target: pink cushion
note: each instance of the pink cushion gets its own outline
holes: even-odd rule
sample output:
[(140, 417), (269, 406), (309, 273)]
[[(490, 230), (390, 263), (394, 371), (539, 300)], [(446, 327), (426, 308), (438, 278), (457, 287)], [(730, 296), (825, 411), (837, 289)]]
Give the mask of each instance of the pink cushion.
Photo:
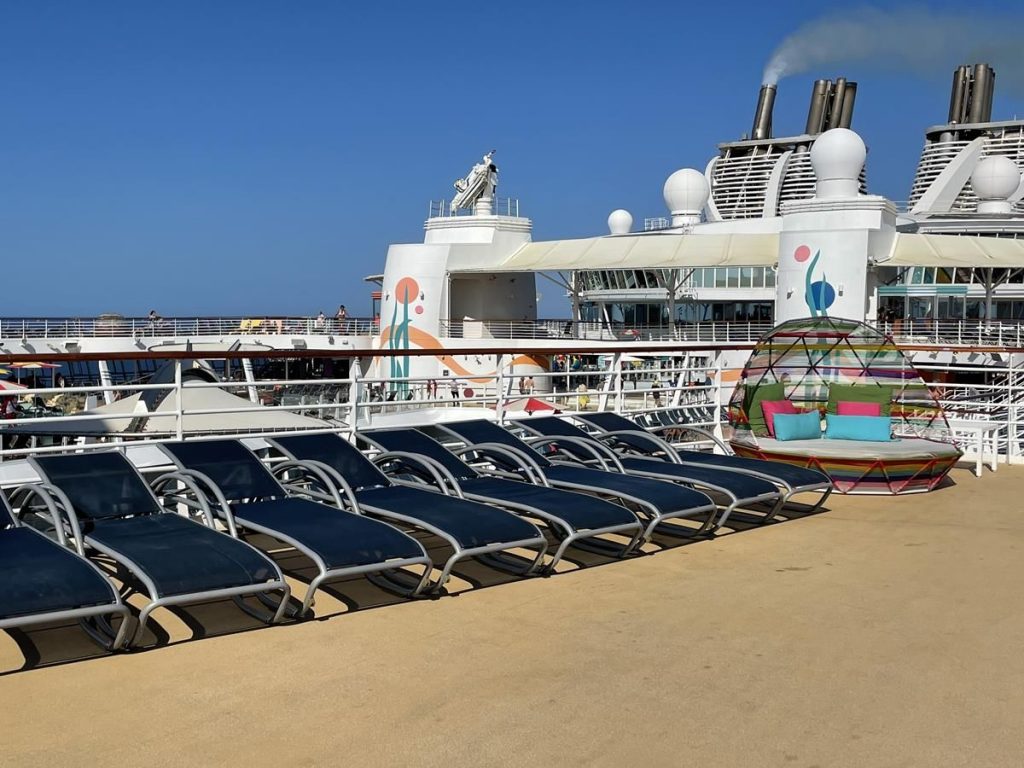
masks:
[(774, 416), (777, 414), (798, 414), (799, 412), (791, 401), (787, 400), (781, 400), (777, 401), (762, 401), (760, 404), (764, 415), (767, 428), (770, 436), (775, 437), (774, 422)]
[(837, 415), (846, 416), (881, 416), (881, 404), (877, 402), (867, 402), (841, 401), (837, 403)]

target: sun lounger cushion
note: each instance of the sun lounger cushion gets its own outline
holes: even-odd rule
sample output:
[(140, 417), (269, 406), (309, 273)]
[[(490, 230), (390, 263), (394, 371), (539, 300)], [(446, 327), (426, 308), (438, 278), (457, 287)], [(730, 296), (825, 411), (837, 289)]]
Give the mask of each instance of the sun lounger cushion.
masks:
[(126, 470), (124, 456), (114, 452), (97, 452), (89, 455), (88, 460), (83, 461), (79, 455), (53, 456), (40, 456), (35, 458), (44, 469), (50, 481), (62, 489), (69, 497), (80, 519), (94, 520), (160, 512), (159, 507), (142, 479), (134, 472)]
[(112, 521), (98, 520), (88, 537), (98, 544), (116, 551), (133, 561), (154, 581), (161, 597), (265, 582), (278, 578), (270, 560), (245, 543), (174, 514), (157, 514)]
[(891, 416), (891, 402), (893, 398), (893, 388), (888, 386), (879, 386), (872, 384), (849, 385), (833, 383), (828, 386), (829, 396), (825, 411), (829, 414), (838, 414), (838, 402), (871, 402), (880, 404), (880, 416)]
[(362, 506), (380, 508), (416, 519), (443, 530), (453, 536), (464, 548), (473, 548), (502, 542), (535, 539), (539, 530), (528, 522), (505, 511), (484, 504), (451, 497), (429, 491), (400, 486), (356, 491), (356, 498)]
[(775, 429), (775, 439), (782, 441), (813, 439), (821, 436), (820, 417), (817, 411), (798, 414), (777, 414), (774, 419)]
[(102, 576), (72, 552), (27, 529), (11, 529), (0, 532), (0, 582), (3, 586), (0, 596), (0, 619), (108, 604), (114, 601), (113, 587)]
[(761, 406), (769, 435), (773, 437), (775, 433), (774, 426), (774, 417), (778, 414), (796, 414), (799, 412), (793, 403), (788, 400), (768, 401), (763, 399)]
[(892, 421), (890, 417), (874, 416), (857, 416), (827, 415), (825, 438), (836, 440), (881, 441), (889, 440), (891, 435)]
[(271, 529), (300, 542), (322, 558), (329, 569), (379, 563), (390, 559), (422, 557), (422, 552), (413, 539), (396, 529), (371, 519), (299, 498), (273, 500), (234, 506), (237, 517), (243, 523)]

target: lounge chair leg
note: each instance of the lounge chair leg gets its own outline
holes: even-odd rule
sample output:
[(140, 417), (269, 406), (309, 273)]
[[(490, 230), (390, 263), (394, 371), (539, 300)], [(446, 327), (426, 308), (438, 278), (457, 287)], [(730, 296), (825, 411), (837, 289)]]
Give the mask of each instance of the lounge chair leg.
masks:
[(87, 618), (79, 619), (79, 623), (82, 629), (88, 634), (91, 639), (106, 650), (113, 651), (120, 649), (123, 645), (129, 629), (133, 621), (130, 612), (126, 606), (122, 606), (120, 610), (110, 612), (110, 616), (116, 615), (120, 616), (121, 620), (117, 630), (115, 631), (106, 614), (98, 615)]
[(418, 597), (426, 591), (430, 591), (430, 579), (433, 569), (433, 563), (429, 560), (423, 563), (423, 574), (418, 578), (400, 569), (394, 569), (372, 573), (366, 575), (367, 580), (380, 588), (393, 593), (408, 597)]

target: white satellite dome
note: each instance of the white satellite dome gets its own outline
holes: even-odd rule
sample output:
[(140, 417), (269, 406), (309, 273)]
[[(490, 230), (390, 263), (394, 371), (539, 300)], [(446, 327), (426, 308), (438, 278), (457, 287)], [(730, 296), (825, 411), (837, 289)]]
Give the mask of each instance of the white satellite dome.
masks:
[(627, 210), (621, 209), (615, 209), (608, 217), (607, 222), (610, 234), (615, 235), (622, 235), (627, 234), (631, 231), (633, 223), (633, 217)]
[(702, 211), (706, 204), (710, 195), (710, 187), (704, 174), (697, 170), (689, 168), (685, 168), (676, 171), (669, 176), (664, 185), (663, 192), (665, 203), (672, 215), (674, 226), (698, 222)]
[(856, 132), (846, 128), (835, 128), (824, 132), (813, 143), (810, 154), (811, 161), (816, 177), (816, 198), (846, 198), (857, 197), (859, 193), (859, 177), (866, 158), (866, 147), (862, 139)]
[(1000, 155), (987, 156), (979, 161), (971, 175), (971, 185), (979, 200), (978, 213), (1008, 213), (1012, 211), (1012, 205), (1008, 200), (1017, 190), (1021, 182), (1021, 173), (1014, 161), (1008, 157)]

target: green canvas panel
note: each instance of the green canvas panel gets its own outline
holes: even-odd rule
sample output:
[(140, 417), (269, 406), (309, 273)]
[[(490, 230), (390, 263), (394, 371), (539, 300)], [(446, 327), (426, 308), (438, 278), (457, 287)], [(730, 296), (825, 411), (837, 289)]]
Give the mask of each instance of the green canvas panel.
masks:
[(754, 435), (764, 437), (769, 435), (763, 411), (760, 404), (763, 400), (776, 401), (785, 399), (785, 384), (780, 383), (763, 384), (752, 389), (749, 403), (745, 408), (750, 428)]
[(844, 401), (849, 402), (878, 402), (881, 406), (881, 416), (891, 416), (891, 411), (894, 387), (885, 386), (867, 385), (851, 385), (832, 383), (829, 387), (829, 395), (826, 410), (828, 414), (837, 414), (837, 404)]

